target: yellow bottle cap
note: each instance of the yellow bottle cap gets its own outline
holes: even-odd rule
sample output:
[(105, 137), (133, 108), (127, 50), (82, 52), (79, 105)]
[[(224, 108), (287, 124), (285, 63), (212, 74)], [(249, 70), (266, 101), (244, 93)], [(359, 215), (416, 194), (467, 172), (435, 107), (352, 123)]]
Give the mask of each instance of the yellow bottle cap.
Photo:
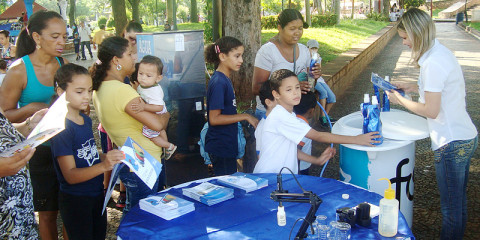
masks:
[(382, 179), (378, 179), (379, 181), (382, 180), (387, 180), (389, 184), (389, 188), (385, 190), (384, 195), (385, 198), (388, 199), (394, 199), (395, 197), (395, 189), (394, 191), (391, 187), (391, 183), (389, 179), (385, 178), (380, 178)]

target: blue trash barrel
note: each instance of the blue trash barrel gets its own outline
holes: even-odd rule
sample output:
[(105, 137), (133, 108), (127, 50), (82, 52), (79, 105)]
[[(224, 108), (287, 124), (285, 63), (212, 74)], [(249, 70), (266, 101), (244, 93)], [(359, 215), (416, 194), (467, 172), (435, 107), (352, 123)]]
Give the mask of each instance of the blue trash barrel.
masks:
[(456, 19), (456, 24), (460, 23), (458, 22), (463, 22), (464, 18), (464, 13), (462, 12), (458, 13), (457, 12)]

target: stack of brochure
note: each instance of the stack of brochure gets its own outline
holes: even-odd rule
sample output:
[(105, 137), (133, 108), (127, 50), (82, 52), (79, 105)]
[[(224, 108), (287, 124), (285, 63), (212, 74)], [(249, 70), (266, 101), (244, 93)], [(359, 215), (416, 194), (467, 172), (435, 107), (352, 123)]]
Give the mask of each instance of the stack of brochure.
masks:
[(184, 195), (191, 198), (210, 206), (227, 200), (233, 198), (233, 189), (220, 186), (212, 184), (208, 182), (205, 182), (191, 188), (186, 188), (182, 189)]
[(247, 193), (268, 186), (268, 180), (263, 178), (258, 177), (250, 174), (240, 173), (242, 172), (238, 172), (231, 175), (225, 176), (219, 178), (218, 181), (220, 184), (229, 186), (245, 190)]
[(195, 209), (193, 202), (188, 201), (181, 198), (179, 198), (167, 193), (162, 194), (148, 197), (144, 199), (140, 200), (139, 206), (143, 210), (149, 212), (162, 218), (166, 220), (170, 220), (178, 217), (188, 213), (194, 211)]

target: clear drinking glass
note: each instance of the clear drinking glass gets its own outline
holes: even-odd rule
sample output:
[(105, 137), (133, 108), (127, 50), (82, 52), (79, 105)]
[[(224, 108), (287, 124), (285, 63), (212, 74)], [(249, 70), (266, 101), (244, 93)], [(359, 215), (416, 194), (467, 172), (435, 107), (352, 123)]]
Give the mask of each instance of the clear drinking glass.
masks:
[(333, 221), (331, 222), (330, 223), (330, 230), (328, 231), (327, 238), (329, 240), (349, 240), (351, 237), (351, 228), (350, 224), (342, 222)]
[(327, 233), (330, 227), (329, 226), (327, 221), (327, 217), (324, 215), (318, 215), (316, 218), (315, 222), (316, 224), (316, 230), (318, 237), (319, 240), (327, 240)]

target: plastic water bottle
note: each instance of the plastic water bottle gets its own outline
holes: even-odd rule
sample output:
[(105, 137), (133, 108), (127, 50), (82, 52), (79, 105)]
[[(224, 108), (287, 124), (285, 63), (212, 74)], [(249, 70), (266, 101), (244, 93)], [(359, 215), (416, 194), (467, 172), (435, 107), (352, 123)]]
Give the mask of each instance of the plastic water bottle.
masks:
[(311, 58), (310, 65), (310, 70), (309, 72), (311, 77), (313, 77), (313, 68), (314, 68), (316, 63), (320, 63), (322, 59), (319, 54), (315, 52), (316, 53), (313, 53)]
[(395, 199), (395, 190), (392, 189), (390, 180), (386, 178), (382, 178), (378, 180), (387, 180), (389, 183), (389, 188), (385, 190), (384, 198), (380, 200), (380, 204), (379, 205), (380, 209), (378, 229), (379, 234), (385, 237), (392, 237), (397, 234), (398, 226), (398, 221), (399, 203), (397, 199)]

